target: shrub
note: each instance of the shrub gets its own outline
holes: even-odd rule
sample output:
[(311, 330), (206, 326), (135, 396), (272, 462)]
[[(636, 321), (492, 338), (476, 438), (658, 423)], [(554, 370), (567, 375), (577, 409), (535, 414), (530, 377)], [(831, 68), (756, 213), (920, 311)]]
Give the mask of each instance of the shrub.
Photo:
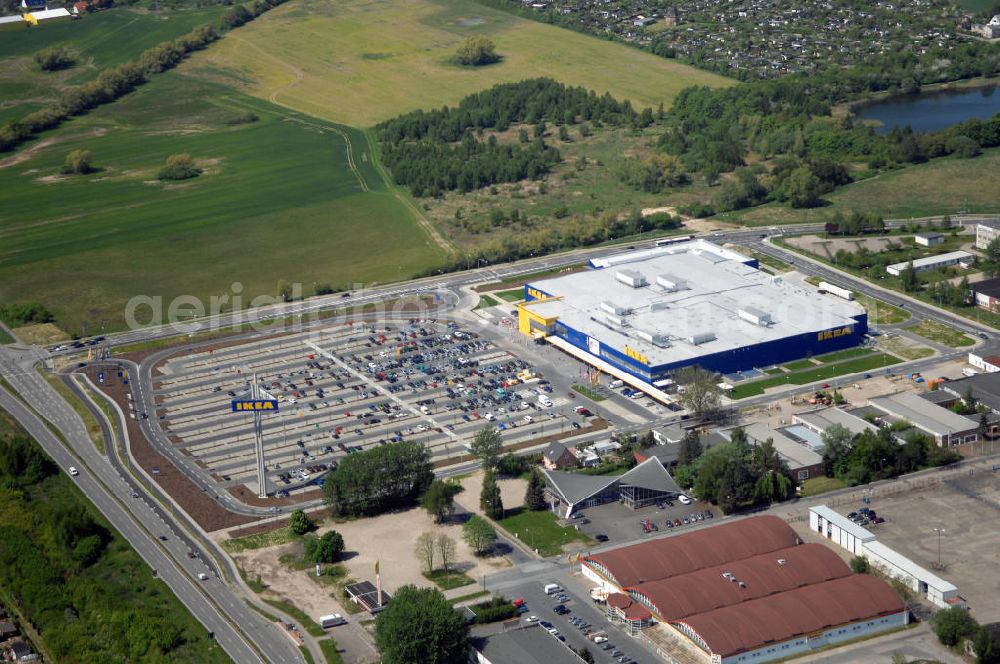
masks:
[(203, 172), (201, 168), (197, 167), (193, 158), (190, 154), (184, 153), (169, 156), (164, 167), (162, 167), (158, 173), (158, 179), (163, 180), (182, 180), (196, 177)]
[(72, 55), (65, 47), (59, 46), (55, 46), (38, 51), (33, 57), (43, 71), (56, 71), (72, 67), (76, 61)]
[(92, 154), (90, 150), (82, 149), (77, 149), (70, 152), (66, 157), (63, 168), (63, 173), (68, 174), (87, 174), (94, 170), (92, 163)]
[(933, 629), (942, 644), (949, 646), (956, 646), (963, 638), (975, 635), (979, 627), (977, 622), (966, 609), (959, 607), (955, 607), (939, 611), (933, 615), (930, 622)]
[(853, 556), (850, 561), (850, 567), (853, 572), (859, 574), (867, 574), (870, 570), (870, 564), (868, 560), (861, 556)]
[(962, 135), (958, 135), (948, 139), (945, 145), (946, 151), (960, 158), (972, 158), (977, 156), (981, 153), (980, 146), (972, 139)]
[(482, 624), (500, 621), (514, 616), (518, 609), (508, 600), (501, 596), (497, 596), (490, 600), (473, 605), (471, 609), (476, 615), (476, 623)]
[(484, 37), (469, 37), (461, 43), (456, 53), (457, 59), (460, 64), (468, 66), (480, 66), (494, 63), (500, 60), (500, 56), (495, 52), (495, 44), (490, 40)]

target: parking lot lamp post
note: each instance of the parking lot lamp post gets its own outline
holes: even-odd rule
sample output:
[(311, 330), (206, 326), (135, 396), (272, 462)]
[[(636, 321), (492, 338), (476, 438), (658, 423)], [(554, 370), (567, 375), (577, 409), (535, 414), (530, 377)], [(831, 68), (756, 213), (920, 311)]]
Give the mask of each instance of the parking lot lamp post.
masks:
[(937, 568), (940, 569), (941, 565), (941, 536), (946, 533), (945, 529), (938, 527), (933, 529), (937, 534), (938, 538), (937, 555)]

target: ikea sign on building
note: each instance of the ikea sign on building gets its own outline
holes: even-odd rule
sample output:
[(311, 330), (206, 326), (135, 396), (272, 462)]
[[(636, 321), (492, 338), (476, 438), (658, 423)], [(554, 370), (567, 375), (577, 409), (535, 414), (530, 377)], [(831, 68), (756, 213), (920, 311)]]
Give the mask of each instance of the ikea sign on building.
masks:
[(278, 411), (278, 400), (234, 400), (231, 402), (232, 412), (261, 411)]

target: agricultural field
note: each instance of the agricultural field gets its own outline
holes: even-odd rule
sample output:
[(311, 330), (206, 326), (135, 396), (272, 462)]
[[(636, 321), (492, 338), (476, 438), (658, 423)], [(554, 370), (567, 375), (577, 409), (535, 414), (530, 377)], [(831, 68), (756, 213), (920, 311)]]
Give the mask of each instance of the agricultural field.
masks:
[[(135, 295), (163, 296), (165, 307), (176, 295), (192, 295), (207, 303), (209, 296), (230, 293), (230, 284), (241, 283), (244, 303), (259, 294), (276, 295), (278, 280), (303, 283), (303, 295), (311, 295), (314, 282), (344, 285), (405, 279), (441, 261), (445, 253), (414, 220), (414, 211), (385, 185), (361, 132), (294, 113), (219, 85), (173, 72), (160, 76), (119, 101), (71, 121), (0, 161), (0, 301), (17, 301), (29, 294), (54, 312), (60, 328), (76, 332), (86, 320), (91, 331), (122, 329), (125, 304)], [(156, 179), (158, 168), (173, 153), (190, 153), (204, 172), (200, 177), (168, 184)], [(97, 173), (65, 177), (60, 171), (68, 151), (90, 149)], [(391, 246), (392, 260), (377, 260)], [(247, 113), (259, 118), (246, 123)]]
[(753, 226), (798, 223), (819, 223), (831, 220), (837, 212), (846, 215), (853, 211), (877, 212), (887, 219), (919, 217), (934, 215), (951, 214), (964, 210), (974, 213), (1000, 213), (1000, 148), (984, 150), (981, 156), (971, 159), (943, 158), (889, 172), (844, 186), (823, 197), (830, 205), (811, 209), (793, 209), (785, 205), (770, 204), (745, 210), (719, 215), (719, 219)]
[[(692, 85), (730, 85), (730, 80), (622, 45), (524, 19), (466, 0), (413, 0), (404, 4), (387, 0), (346, 0), (334, 4), (317, 0), (300, 0), (273, 10), (190, 60), (182, 69), (241, 86), (249, 93), (322, 119), (365, 128), (405, 112), (456, 104), (462, 97), (499, 83), (544, 76), (629, 100), (638, 107), (655, 107), (661, 102), (667, 105), (682, 88)], [(468, 36), (485, 36), (494, 41), (503, 61), (487, 66), (466, 69), (451, 62), (457, 46)]]
[[(95, 78), (105, 68), (118, 65), (135, 57), (144, 50), (164, 41), (173, 39), (204, 23), (213, 22), (225, 8), (221, 5), (195, 9), (166, 9), (158, 11), (125, 7), (89, 14), (79, 20), (45, 24), (32, 30), (6, 30), (0, 40), (0, 123), (20, 117), (56, 102), (66, 87), (83, 83)], [(55, 72), (43, 72), (32, 57), (37, 51), (57, 45), (65, 47), (76, 59), (76, 64), (71, 68)]]

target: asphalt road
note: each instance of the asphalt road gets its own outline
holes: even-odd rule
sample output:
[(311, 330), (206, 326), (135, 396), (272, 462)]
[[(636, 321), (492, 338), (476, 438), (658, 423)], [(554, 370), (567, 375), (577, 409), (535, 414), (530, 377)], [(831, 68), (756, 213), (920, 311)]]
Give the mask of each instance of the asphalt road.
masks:
[[(214, 568), (204, 562), (204, 555), (192, 560), (187, 557), (188, 550), (197, 550), (193, 542), (181, 537), (182, 529), (161, 510), (154, 508), (156, 502), (142, 493), (142, 489), (127, 482), (95, 448), (77, 414), (30, 366), (30, 357), (21, 365), (7, 350), (0, 350), (0, 373), (25, 401), (57, 428), (72, 448), (72, 453), (32, 411), (5, 390), (0, 390), (0, 405), (14, 416), (64, 470), (72, 465), (80, 470), (76, 484), (204, 626), (215, 634), (216, 640), (235, 662), (303, 662), (301, 654), (289, 638), (253, 610), (219, 579)], [(205, 573), (210, 577), (203, 582), (197, 578), (198, 573)]]

